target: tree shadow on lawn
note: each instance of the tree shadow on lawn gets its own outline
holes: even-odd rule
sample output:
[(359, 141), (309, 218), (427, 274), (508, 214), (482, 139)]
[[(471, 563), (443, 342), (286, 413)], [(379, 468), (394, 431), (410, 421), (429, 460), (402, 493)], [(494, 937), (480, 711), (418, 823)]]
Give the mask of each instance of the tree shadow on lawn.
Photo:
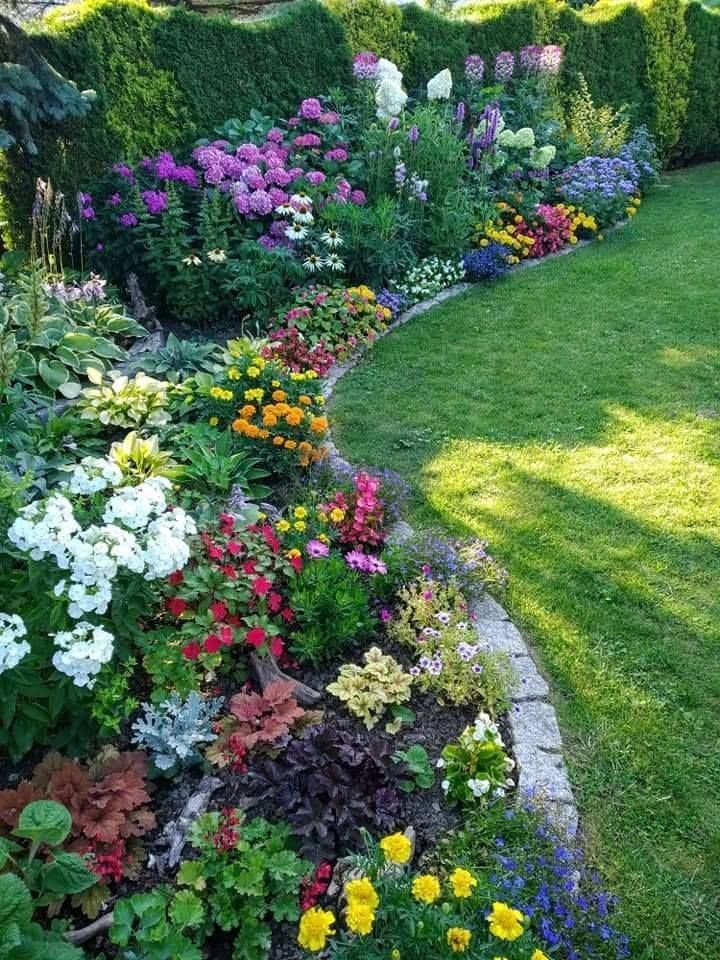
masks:
[(633, 956), (664, 958), (701, 941), (706, 949), (720, 941), (717, 879), (720, 874), (720, 751), (720, 598), (717, 590), (718, 542), (697, 533), (677, 534), (640, 520), (599, 497), (585, 495), (506, 461), (502, 469), (503, 500), (484, 502), (481, 489), (470, 490), (464, 479), (474, 471), (469, 455), (452, 477), (451, 489), (438, 483), (446, 456), (456, 463), (451, 444), (423, 467), (421, 486), (426, 495), (418, 510), (423, 521), (446, 527), (457, 536), (484, 536), (497, 556), (511, 562), (509, 609), (540, 648), (540, 661), (550, 668), (573, 780), (592, 844), (598, 842), (602, 864), (624, 897), (625, 914), (643, 951)]

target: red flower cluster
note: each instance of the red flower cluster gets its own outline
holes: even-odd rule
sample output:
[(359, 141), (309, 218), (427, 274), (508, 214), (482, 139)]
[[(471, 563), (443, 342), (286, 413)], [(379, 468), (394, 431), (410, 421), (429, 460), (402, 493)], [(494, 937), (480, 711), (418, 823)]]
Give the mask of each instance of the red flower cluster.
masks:
[(573, 226), (572, 221), (563, 207), (546, 204), (539, 204), (536, 208), (536, 215), (531, 225), (524, 221), (517, 226), (517, 233), (533, 238), (534, 242), (527, 255), (532, 258), (541, 258), (559, 250), (568, 243), (573, 234)]
[(239, 839), (239, 834), (236, 828), (240, 825), (240, 821), (235, 810), (231, 808), (225, 808), (221, 813), (219, 826), (217, 831), (212, 837), (212, 841), (215, 848), (224, 852), (234, 849)]
[(333, 513), (339, 510), (343, 515), (343, 519), (337, 522), (340, 542), (351, 547), (362, 547), (379, 548), (384, 542), (387, 535), (383, 529), (384, 513), (383, 503), (378, 495), (381, 483), (380, 479), (361, 471), (354, 478), (355, 491), (347, 496), (341, 492), (337, 492), (332, 500), (322, 506), (322, 510), (333, 523)]
[(331, 863), (323, 861), (316, 868), (311, 877), (303, 879), (300, 890), (300, 907), (303, 912), (315, 906), (320, 898), (327, 891), (333, 872), (333, 868)]
[(194, 543), (191, 562), (184, 570), (173, 573), (167, 580), (176, 592), (165, 600), (165, 611), (181, 623), (182, 653), (188, 660), (217, 655), (240, 640), (263, 653), (270, 651), (278, 657), (284, 652), (283, 634), (294, 616), (283, 595), (288, 578), (294, 576), (295, 566), (282, 556), (279, 537), (268, 523), (237, 530), (235, 518), (221, 513), (216, 527), (202, 531)]
[(111, 880), (117, 883), (122, 880), (130, 859), (125, 848), (125, 839), (120, 839), (111, 845), (105, 844), (101, 845), (103, 852), (98, 852), (98, 844), (94, 841), (90, 841), (87, 851), (89, 858), (90, 869), (102, 880)]
[(261, 354), (265, 359), (278, 361), (287, 369), (294, 372), (304, 372), (308, 370), (313, 370), (321, 377), (327, 373), (336, 361), (336, 357), (325, 345), (323, 340), (311, 346), (296, 327), (276, 329), (271, 335), (270, 342), (262, 349)]

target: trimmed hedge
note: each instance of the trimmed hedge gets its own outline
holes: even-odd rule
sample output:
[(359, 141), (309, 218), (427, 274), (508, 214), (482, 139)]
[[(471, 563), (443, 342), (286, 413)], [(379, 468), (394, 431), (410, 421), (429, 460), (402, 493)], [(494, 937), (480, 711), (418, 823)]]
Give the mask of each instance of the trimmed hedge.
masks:
[(489, 63), (500, 49), (516, 50), (528, 43), (559, 42), (567, 52), (561, 80), (569, 90), (582, 70), (596, 101), (630, 106), (636, 121), (649, 124), (666, 159), (704, 159), (720, 155), (720, 14), (683, 0), (605, 0), (577, 12), (560, 0), (499, 0), (495, 3), (463, 7), (457, 19), (444, 18), (416, 5), (399, 7), (376, 0), (327, 0), (327, 5), (302, 0), (285, 15), (261, 23), (243, 24), (219, 16), (207, 17), (178, 8), (152, 8), (143, 0), (89, 0), (48, 15), (36, 28), (35, 42), (52, 64), (83, 88), (94, 87), (99, 99), (87, 119), (46, 130), (39, 139), (40, 157), (33, 161), (16, 152), (5, 155), (1, 184), (5, 196), (5, 211), (15, 235), (25, 230), (35, 177), (49, 177), (70, 195), (117, 159), (135, 159), (163, 148), (180, 149), (230, 117), (245, 117), (252, 109), (288, 115), (302, 98), (351, 83), (351, 51), (370, 49), (399, 63), (411, 90), (448, 65), (457, 76), (468, 53), (480, 53)]

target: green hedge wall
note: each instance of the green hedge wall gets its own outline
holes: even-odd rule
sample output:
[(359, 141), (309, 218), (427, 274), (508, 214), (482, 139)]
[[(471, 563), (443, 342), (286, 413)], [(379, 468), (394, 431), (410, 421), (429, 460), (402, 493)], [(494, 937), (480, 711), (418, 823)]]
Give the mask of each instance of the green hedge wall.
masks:
[(304, 97), (349, 84), (352, 51), (370, 49), (399, 63), (411, 90), (448, 65), (457, 75), (468, 52), (479, 53), (489, 62), (498, 51), (536, 42), (562, 42), (567, 52), (561, 81), (570, 89), (582, 70), (597, 101), (630, 106), (637, 121), (649, 123), (667, 160), (691, 161), (720, 155), (720, 14), (683, 0), (603, 0), (578, 12), (560, 0), (505, 0), (462, 8), (462, 18), (446, 19), (416, 5), (399, 7), (376, 0), (303, 0), (281, 17), (255, 24), (239, 24), (222, 17), (207, 17), (177, 8), (152, 8), (143, 0), (89, 0), (51, 14), (37, 25), (35, 41), (53, 65), (83, 88), (94, 87), (99, 99), (87, 119), (43, 132), (38, 160), (32, 161), (15, 152), (5, 155), (0, 180), (5, 197), (5, 213), (15, 234), (25, 230), (35, 177), (48, 176), (70, 194), (113, 161), (124, 157), (132, 160), (152, 151), (181, 148), (229, 117), (247, 115), (252, 107), (286, 115)]

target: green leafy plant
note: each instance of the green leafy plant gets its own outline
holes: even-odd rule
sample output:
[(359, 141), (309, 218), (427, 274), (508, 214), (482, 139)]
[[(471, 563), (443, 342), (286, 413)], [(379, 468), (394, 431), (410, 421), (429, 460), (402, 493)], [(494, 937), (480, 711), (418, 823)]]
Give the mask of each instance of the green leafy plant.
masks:
[(463, 804), (477, 803), (482, 798), (488, 799), (503, 795), (512, 782), (507, 776), (514, 767), (514, 761), (506, 754), (499, 730), (487, 714), (481, 712), (472, 726), (467, 726), (455, 742), (444, 747), (438, 766), (443, 772), (442, 788), (448, 800)]
[[(380, 721), (388, 708), (409, 701), (411, 693), (412, 677), (404, 671), (399, 663), (376, 647), (372, 647), (363, 655), (364, 665), (346, 664), (341, 667), (338, 678), (326, 687), (327, 691), (340, 699), (351, 713), (363, 720), (365, 726), (369, 731)], [(385, 727), (388, 732), (395, 732), (402, 722), (396, 720)]]
[(164, 376), (171, 382), (177, 382), (185, 379), (200, 371), (211, 373), (222, 363), (222, 351), (216, 344), (194, 340), (180, 339), (171, 331), (164, 345), (152, 353), (141, 354), (132, 362), (135, 368), (151, 374)]
[(16, 279), (16, 292), (12, 296), (0, 299), (0, 370), (2, 380), (16, 380), (40, 393), (75, 398), (81, 393), (83, 380), (100, 378), (115, 363), (127, 359), (127, 352), (116, 342), (116, 338), (138, 337), (145, 334), (145, 328), (110, 304), (64, 300), (52, 293), (53, 287), (47, 285), (41, 265), (35, 263)]
[[(183, 902), (183, 911), (190, 913), (200, 908), (203, 918), (199, 925), (201, 936), (207, 936), (216, 929), (239, 932), (233, 948), (233, 960), (264, 960), (271, 946), (270, 919), (276, 922), (296, 920), (300, 914), (299, 893), (302, 880), (312, 872), (312, 865), (297, 856), (290, 841), (290, 832), (286, 824), (271, 824), (259, 817), (245, 823), (242, 810), (205, 813), (197, 819), (190, 831), (189, 840), (197, 852), (197, 858), (182, 863), (177, 878), (180, 885), (189, 887), (194, 897)], [(194, 894), (202, 892), (202, 899)]]
[(202, 920), (202, 906), (196, 897), (189, 898), (167, 886), (161, 886), (150, 891), (119, 900), (113, 911), (113, 922), (109, 936), (112, 943), (121, 948), (119, 956), (126, 960), (201, 960), (202, 954), (195, 941), (197, 936), (196, 931)]
[(424, 747), (418, 744), (414, 744), (405, 750), (398, 750), (393, 755), (393, 762), (403, 765), (402, 771), (403, 775), (399, 782), (400, 789), (407, 793), (411, 793), (417, 789), (430, 789), (435, 781), (435, 776), (430, 764), (428, 754)]
[[(182, 486), (190, 488), (210, 501), (226, 497), (233, 487), (239, 487), (245, 497), (249, 499), (259, 499), (269, 495), (270, 489), (264, 482), (270, 475), (257, 458), (250, 456), (246, 450), (237, 448), (237, 442), (229, 429), (219, 431), (206, 424), (185, 424), (171, 433), (172, 441), (182, 462), (177, 479)], [(257, 519), (257, 510), (254, 516), (247, 515), (248, 523)]]
[(580, 72), (577, 76), (577, 88), (569, 95), (566, 117), (566, 132), (577, 147), (579, 156), (597, 155), (602, 156), (615, 156), (627, 141), (629, 133), (629, 119), (626, 109), (617, 110), (607, 105), (596, 106), (584, 75)]
[(166, 409), (168, 401), (168, 383), (154, 379), (141, 372), (131, 379), (127, 376), (111, 372), (109, 382), (103, 382), (101, 375), (93, 374), (89, 377), (97, 384), (82, 390), (77, 404), (80, 417), (84, 419), (97, 420), (105, 426), (109, 425), (122, 427), (157, 426), (167, 422), (169, 415)]
[(75, 853), (57, 850), (63, 845), (71, 831), (72, 819), (68, 809), (62, 804), (49, 800), (39, 800), (26, 805), (19, 815), (13, 836), (29, 843), (29, 848), (8, 838), (0, 838), (0, 928), (0, 957), (4, 960), (38, 960), (43, 957), (52, 957), (58, 960), (82, 960), (83, 952), (66, 941), (60, 931), (42, 928), (33, 918), (41, 909), (69, 895), (77, 895), (95, 885), (97, 879), (82, 857)]
[(359, 575), (350, 569), (341, 557), (331, 556), (307, 563), (291, 585), (290, 605), (295, 614), (296, 628), (292, 638), (291, 651), (298, 659), (318, 663), (345, 649), (372, 632), (374, 621), (369, 608), (367, 591)]
[(136, 484), (153, 477), (161, 476), (170, 479), (177, 479), (181, 472), (169, 453), (161, 450), (158, 437), (143, 438), (135, 431), (129, 431), (123, 439), (112, 443), (107, 458), (117, 465), (125, 477), (131, 477)]

